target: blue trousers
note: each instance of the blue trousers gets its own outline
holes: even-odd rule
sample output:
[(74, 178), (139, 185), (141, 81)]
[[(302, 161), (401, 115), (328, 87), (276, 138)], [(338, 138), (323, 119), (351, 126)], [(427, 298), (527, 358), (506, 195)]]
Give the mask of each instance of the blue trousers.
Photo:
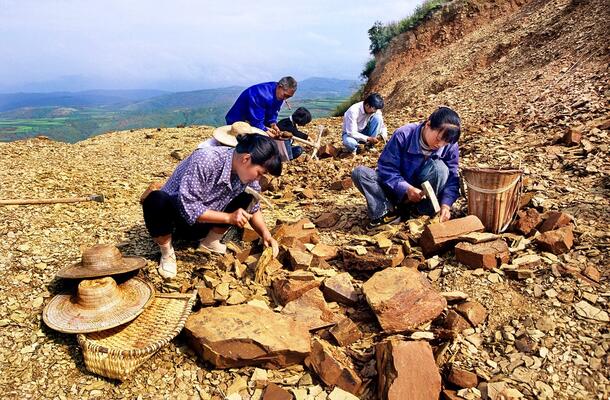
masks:
[[(371, 137), (375, 137), (379, 134), (381, 127), (381, 118), (378, 114), (374, 114), (370, 119), (365, 128), (361, 133), (367, 136)], [(359, 142), (354, 138), (350, 136), (344, 132), (342, 136), (342, 140), (344, 145), (349, 152), (353, 152), (357, 149)]]
[[(404, 199), (397, 199), (389, 192), (384, 189), (375, 170), (364, 166), (358, 166), (352, 172), (352, 179), (355, 185), (364, 196), (367, 202), (367, 212), (370, 219), (373, 220), (380, 218), (401, 205), (406, 205), (401, 201)], [(447, 165), (442, 160), (428, 158), (414, 177), (413, 182), (408, 183), (419, 188), (423, 182), (429, 181), (437, 197), (441, 194), (448, 180), (449, 172)], [(414, 205), (416, 213), (434, 216), (434, 211), (430, 199), (424, 199)]]

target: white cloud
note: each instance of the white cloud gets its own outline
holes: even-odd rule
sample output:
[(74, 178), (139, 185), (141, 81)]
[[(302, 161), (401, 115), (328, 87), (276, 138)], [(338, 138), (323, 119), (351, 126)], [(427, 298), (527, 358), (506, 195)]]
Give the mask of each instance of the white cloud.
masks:
[(298, 5), (293, 2), (264, 0), (256, 2), (243, 0), (231, 1), (212, 1), (178, 0), (170, 2), (158, 0), (107, 1), (47, 0), (0, 0), (0, 52), (4, 55), (0, 68), (0, 88), (18, 87), (29, 82), (46, 81), (69, 75), (88, 77), (108, 85), (138, 87), (162, 82), (169, 86), (173, 80), (194, 88), (233, 84), (246, 84), (278, 77), (289, 73), (301, 79), (314, 75), (356, 79), (368, 55), (367, 29), (377, 20), (387, 21), (399, 19), (409, 13), (418, 1), (371, 1), (354, 0), (349, 3), (314, 0)]

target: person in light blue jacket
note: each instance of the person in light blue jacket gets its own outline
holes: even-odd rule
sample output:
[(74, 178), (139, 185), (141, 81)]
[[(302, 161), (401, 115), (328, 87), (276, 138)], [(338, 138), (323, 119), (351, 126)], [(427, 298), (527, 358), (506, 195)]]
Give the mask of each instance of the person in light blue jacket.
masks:
[(352, 179), (355, 185), (366, 198), (370, 229), (380, 225), (400, 222), (401, 216), (405, 217), (412, 211), (418, 214), (435, 215), (430, 200), (425, 200), (421, 185), (424, 181), (429, 181), (441, 205), (440, 218), (441, 222), (449, 220), (451, 207), (459, 196), (459, 180), (458, 176), (459, 154), (458, 142), (460, 135), (461, 122), (457, 112), (447, 107), (439, 107), (428, 119), (420, 123), (407, 124), (397, 129), (394, 133), (381, 154), (377, 166), (377, 170), (362, 166), (356, 167), (352, 173)]

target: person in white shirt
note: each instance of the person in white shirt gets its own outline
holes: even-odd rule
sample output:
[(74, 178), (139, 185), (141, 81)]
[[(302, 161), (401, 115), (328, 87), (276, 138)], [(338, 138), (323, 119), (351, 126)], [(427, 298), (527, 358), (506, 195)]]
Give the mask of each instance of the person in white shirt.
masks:
[(353, 104), (344, 114), (343, 119), (343, 129), (342, 140), (344, 145), (348, 152), (355, 154), (359, 148), (359, 144), (363, 143), (368, 146), (374, 146), (378, 141), (379, 135), (387, 140), (387, 128), (384, 123), (381, 111), (384, 106), (384, 101), (381, 95), (377, 93), (371, 93), (366, 97), (364, 101)]

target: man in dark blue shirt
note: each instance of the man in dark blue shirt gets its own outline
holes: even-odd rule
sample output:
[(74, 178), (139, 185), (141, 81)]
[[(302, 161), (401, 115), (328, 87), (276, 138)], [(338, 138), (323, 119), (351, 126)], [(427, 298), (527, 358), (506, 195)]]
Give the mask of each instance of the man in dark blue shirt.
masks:
[(267, 82), (254, 85), (244, 90), (240, 95), (225, 117), (226, 123), (230, 125), (238, 121), (244, 121), (255, 127), (268, 132), (274, 138), (280, 131), (277, 125), (277, 117), (284, 100), (293, 96), (297, 88), (297, 81), (293, 78), (289, 76), (281, 78), (278, 82)]

